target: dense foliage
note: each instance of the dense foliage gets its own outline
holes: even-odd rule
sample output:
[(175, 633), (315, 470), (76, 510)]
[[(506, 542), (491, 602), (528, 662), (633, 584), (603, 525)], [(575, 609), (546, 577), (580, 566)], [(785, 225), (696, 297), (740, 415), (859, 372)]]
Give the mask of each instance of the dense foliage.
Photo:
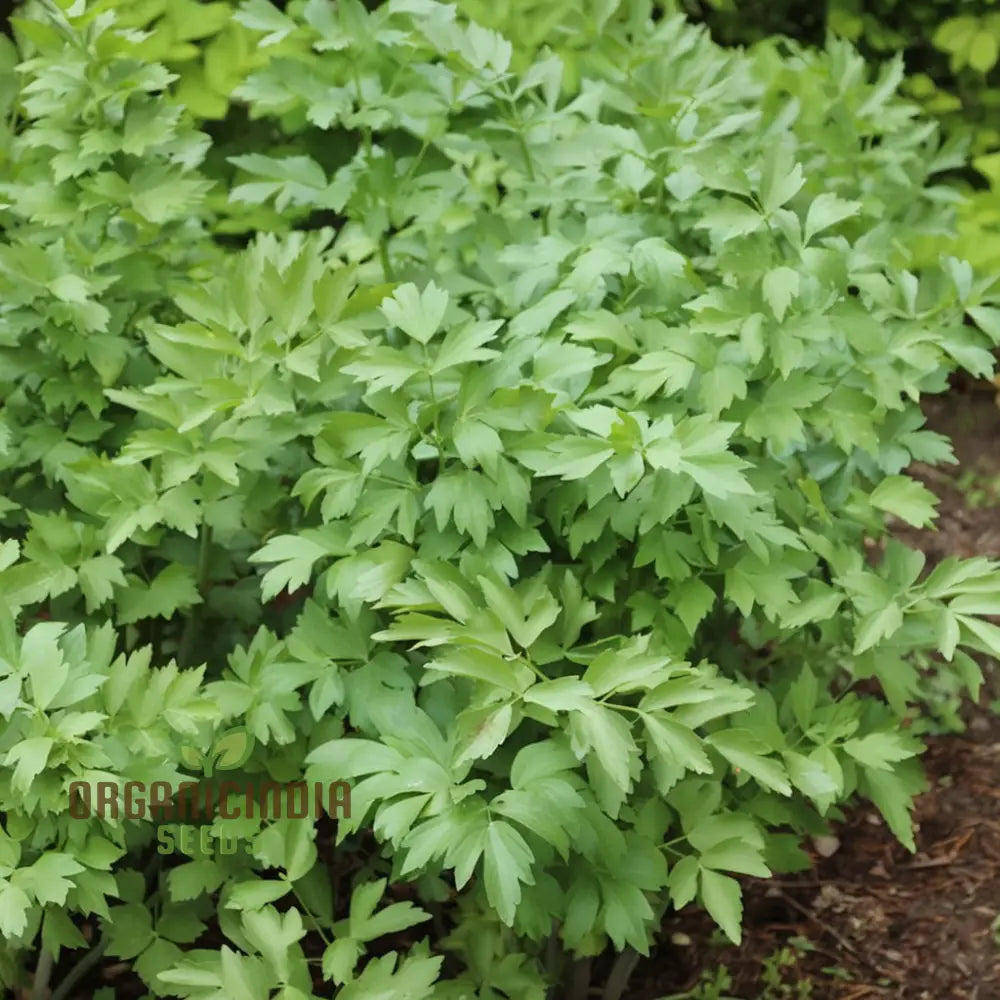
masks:
[[(997, 125), (1000, 108), (1000, 9), (994, 0), (919, 0), (910, 3), (903, 0), (829, 0), (819, 4), (806, 0), (786, 0), (764, 3), (729, 0), (676, 0), (677, 7), (709, 25), (716, 39), (727, 45), (749, 44), (779, 33), (812, 44), (822, 44), (826, 31), (853, 42), (868, 59), (881, 59), (903, 53), (907, 72), (901, 88), (929, 114), (938, 119), (946, 133), (966, 141), (973, 155), (972, 162), (955, 177), (967, 198), (960, 213), (957, 237), (947, 249), (987, 271), (1000, 268), (1000, 130)], [(940, 240), (921, 246), (921, 259), (932, 261), (941, 250)]]
[[(655, 20), (643, 0), (573, 2), (519, 46), (436, 0), (242, 5), (232, 16), (264, 58), (230, 92), (252, 126), (211, 144), (140, 33), (117, 22), (117, 4), (38, 5), (24, 9), (3, 93), (10, 124), (1, 168), (0, 483), (0, 752), (0, 974), (7, 985), (51, 976), (59, 1000), (100, 950), (131, 962), (152, 995), (261, 1000), (540, 997), (557, 981), (585, 996), (587, 957), (617, 950), (606, 997), (620, 996), (634, 952), (647, 952), (664, 908), (699, 901), (732, 939), (740, 938), (740, 876), (806, 866), (800, 844), (856, 797), (869, 798), (911, 850), (910, 799), (922, 786), (915, 716), (940, 689), (981, 682), (972, 654), (999, 648), (1000, 568), (986, 560), (950, 561), (923, 575), (923, 556), (895, 543), (871, 566), (864, 542), (883, 538), (888, 515), (930, 524), (935, 498), (904, 472), (911, 459), (947, 461), (949, 442), (924, 428), (918, 402), (958, 367), (988, 375), (1000, 336), (1000, 291), (953, 256), (915, 269), (909, 248), (952, 233), (955, 196), (935, 180), (963, 160), (897, 91), (899, 61), (872, 76), (847, 42), (819, 53), (767, 42), (748, 54), (724, 50), (679, 16)], [(354, 782), (349, 819), (214, 819), (209, 842), (185, 840), (166, 810), (140, 820), (70, 816), (70, 782), (181, 782), (234, 726), (255, 742), (239, 773), (281, 781)], [(163, 830), (176, 832), (181, 853), (158, 855)], [(236, 250), (230, 234), (253, 225), (259, 232)], [(224, 853), (221, 838), (241, 838), (246, 852)], [(103, 931), (89, 953), (83, 923)]]

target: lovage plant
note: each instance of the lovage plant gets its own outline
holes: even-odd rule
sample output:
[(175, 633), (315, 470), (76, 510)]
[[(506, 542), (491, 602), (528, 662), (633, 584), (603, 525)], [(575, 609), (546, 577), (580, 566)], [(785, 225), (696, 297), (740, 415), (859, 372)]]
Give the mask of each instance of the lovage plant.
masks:
[[(892, 542), (874, 567), (863, 542), (885, 535), (887, 514), (928, 525), (935, 498), (904, 473), (911, 459), (948, 460), (949, 442), (922, 427), (920, 395), (942, 390), (951, 368), (989, 373), (1000, 336), (1000, 294), (958, 259), (908, 271), (911, 244), (952, 230), (951, 200), (933, 180), (954, 158), (895, 91), (898, 66), (871, 79), (853, 50), (724, 52), (683, 19), (658, 19), (642, 0), (578, 4), (521, 71), (509, 40), (433, 0), (392, 0), (369, 13), (358, 1), (249, 2), (235, 15), (263, 49), (287, 43), (233, 94), (284, 146), (235, 152), (233, 204), (270, 206), (286, 223), (235, 252), (216, 245), (203, 137), (165, 94), (170, 74), (135, 54), (142, 39), (96, 7), (34, 8), (33, 55), (20, 63), (13, 135), (3, 163), (2, 332), (0, 623), (2, 978), (66, 999), (102, 953), (130, 962), (152, 996), (338, 999), (587, 996), (591, 958), (616, 951), (604, 996), (618, 998), (667, 907), (701, 903), (734, 941), (741, 935), (740, 875), (765, 876), (809, 863), (799, 846), (859, 797), (872, 800), (908, 848), (921, 745), (901, 727), (928, 696), (928, 677), (954, 676), (975, 693), (981, 677), (971, 654), (997, 650), (1000, 568), (985, 560), (949, 561), (924, 574), (922, 556)], [(248, 808), (205, 818), (214, 836), (248, 843), (247, 852), (204, 850), (211, 837), (179, 838), (189, 856), (156, 853), (157, 831), (177, 818), (164, 798), (152, 815), (70, 815), (71, 783), (176, 783), (231, 728), (254, 738), (240, 777), (352, 785), (349, 816), (268, 819)], [(576, 53), (569, 80), (554, 47)]]

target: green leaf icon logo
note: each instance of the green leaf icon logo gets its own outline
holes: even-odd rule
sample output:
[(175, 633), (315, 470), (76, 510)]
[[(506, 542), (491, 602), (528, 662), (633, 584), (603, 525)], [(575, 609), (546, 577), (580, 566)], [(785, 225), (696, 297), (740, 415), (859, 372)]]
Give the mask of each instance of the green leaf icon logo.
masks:
[(203, 764), (204, 758), (200, 750), (191, 746), (182, 746), (180, 752), (180, 757), (181, 761), (185, 767), (191, 770), (196, 770), (201, 768)]
[(242, 766), (249, 758), (252, 752), (254, 743), (253, 738), (244, 728), (240, 727), (223, 732), (215, 741), (211, 750), (205, 762), (205, 772), (209, 777), (214, 769), (221, 770), (233, 770)]

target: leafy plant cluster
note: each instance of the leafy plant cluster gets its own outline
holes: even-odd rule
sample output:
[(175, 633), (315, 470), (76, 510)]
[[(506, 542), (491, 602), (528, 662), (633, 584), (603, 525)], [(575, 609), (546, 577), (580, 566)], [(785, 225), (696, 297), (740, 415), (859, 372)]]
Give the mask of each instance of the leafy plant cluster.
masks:
[[(762, 990), (759, 1000), (812, 1000), (814, 981), (812, 977), (801, 978), (797, 964), (804, 954), (813, 949), (813, 945), (805, 938), (791, 938), (788, 945), (778, 948), (761, 961), (760, 979)], [(720, 965), (711, 971), (704, 969), (696, 986), (682, 994), (673, 994), (660, 1000), (739, 1000), (727, 991), (733, 987), (732, 977), (727, 966)]]
[(997, 102), (996, 92), (988, 87), (1000, 56), (1000, 13), (995, 0), (925, 0), (910, 4), (894, 0), (829, 0), (819, 5), (799, 3), (794, 0), (777, 4), (738, 4), (733, 0), (677, 0), (679, 7), (696, 19), (706, 21), (719, 41), (727, 45), (749, 44), (774, 35), (786, 35), (814, 45), (822, 45), (827, 31), (856, 43), (866, 57), (886, 58), (905, 51), (910, 78), (905, 86), (908, 93), (921, 100), (927, 110), (942, 117), (949, 127), (974, 124), (982, 131), (976, 139), (981, 148), (997, 146), (1000, 135), (988, 122)]
[[(741, 877), (808, 866), (801, 844), (858, 797), (870, 799), (909, 848), (921, 744), (904, 725), (942, 682), (980, 688), (975, 655), (999, 648), (1000, 568), (985, 559), (949, 560), (925, 575), (922, 555), (891, 541), (877, 566), (863, 554), (892, 516), (930, 525), (936, 499), (904, 469), (952, 457), (947, 440), (923, 428), (919, 397), (943, 390), (954, 367), (989, 375), (1000, 334), (1000, 291), (956, 257), (911, 267), (910, 247), (953, 232), (953, 197), (936, 179), (963, 161), (897, 92), (898, 62), (874, 76), (845, 41), (820, 52), (765, 43), (749, 54), (724, 50), (681, 17), (658, 18), (643, 0), (573, 2), (529, 50), (437, 0), (241, 4), (232, 19), (252, 37), (258, 63), (232, 92), (232, 119), (254, 127), (217, 143), (199, 127), (148, 37), (113, 4), (26, 5), (5, 77), (0, 262), (0, 715), (0, 978), (66, 998), (101, 954), (130, 962), (152, 996), (367, 1000), (585, 996), (606, 952), (605, 997), (618, 998), (668, 906), (704, 905), (731, 940), (740, 939)], [(71, 817), (69, 783), (186, 782), (222, 732), (242, 726), (256, 741), (242, 772), (257, 779), (353, 782), (350, 817), (211, 819), (212, 834), (248, 841), (249, 852), (156, 855), (157, 832), (172, 815)], [(253, 223), (245, 248), (230, 236)]]
[[(749, 44), (780, 33), (814, 45), (822, 45), (826, 31), (853, 42), (868, 59), (884, 59), (898, 53), (905, 54), (907, 74), (902, 91), (920, 103), (927, 113), (938, 119), (948, 134), (962, 137), (973, 153), (971, 168), (955, 174), (954, 183), (966, 199), (961, 210), (957, 237), (950, 245), (951, 252), (987, 271), (1000, 268), (1000, 132), (995, 125), (1000, 104), (1000, 9), (994, 0), (922, 0), (913, 4), (896, 0), (828, 0), (823, 6), (811, 3), (737, 3), (733, 0), (677, 0), (677, 7), (711, 26), (714, 36), (727, 45)], [(940, 241), (921, 248), (927, 261), (933, 260), (940, 249)]]

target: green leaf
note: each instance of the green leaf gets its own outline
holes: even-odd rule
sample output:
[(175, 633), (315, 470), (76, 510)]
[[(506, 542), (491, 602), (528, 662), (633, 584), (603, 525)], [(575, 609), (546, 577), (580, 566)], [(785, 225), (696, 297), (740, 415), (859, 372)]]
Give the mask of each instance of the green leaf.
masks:
[(514, 709), (510, 702), (499, 706), (468, 711), (458, 718), (460, 725), (469, 715), (471, 731), (471, 737), (465, 742), (462, 751), (456, 759), (456, 766), (460, 766), (466, 762), (490, 757), (504, 742), (510, 733), (513, 721)]
[(347, 982), (353, 975), (358, 961), (364, 953), (364, 944), (349, 937), (340, 937), (327, 946), (324, 952), (322, 962), (322, 970), (324, 979), (340, 984)]
[(53, 739), (48, 737), (33, 737), (21, 741), (9, 750), (4, 759), (5, 766), (16, 765), (12, 777), (12, 785), (21, 792), (27, 794), (35, 778), (45, 769), (51, 751), (54, 745)]
[(713, 242), (721, 243), (756, 232), (764, 227), (764, 219), (757, 211), (744, 203), (731, 198), (723, 198), (716, 207), (704, 213), (696, 224), (698, 228), (708, 229)]
[(256, 43), (262, 47), (266, 47), (277, 43), (296, 30), (297, 26), (295, 22), (266, 0), (243, 0), (234, 16), (235, 20), (252, 30), (268, 33)]
[(263, 956), (268, 967), (284, 982), (291, 978), (292, 963), (295, 957), (293, 947), (307, 934), (300, 912), (294, 908), (280, 915), (274, 907), (266, 907), (259, 911), (244, 911), (241, 915), (241, 926), (248, 940)]
[(599, 697), (614, 692), (622, 692), (652, 688), (670, 672), (669, 658), (661, 655), (651, 655), (645, 652), (646, 644), (645, 637), (640, 644), (607, 650), (593, 658), (582, 678)]
[(527, 788), (535, 782), (551, 776), (561, 776), (566, 772), (575, 770), (580, 762), (567, 747), (551, 740), (541, 742), (529, 744), (518, 751), (513, 761), (510, 773), (511, 787), (515, 789)]
[(291, 891), (291, 886), (285, 881), (250, 880), (234, 884), (228, 896), (225, 908), (240, 910), (255, 910), (284, 897)]
[(514, 694), (520, 694), (527, 688), (531, 681), (530, 675), (524, 667), (520, 669), (507, 658), (497, 653), (470, 647), (454, 648), (436, 656), (427, 666), (440, 673), (473, 679)]
[(46, 851), (30, 867), (19, 869), (15, 876), (20, 886), (32, 894), (37, 902), (43, 905), (51, 904), (64, 905), (69, 891), (75, 887), (72, 876), (84, 871), (84, 866), (68, 853)]
[(848, 739), (843, 744), (843, 749), (853, 758), (867, 767), (889, 772), (893, 770), (891, 765), (914, 756), (919, 752), (919, 744), (915, 745), (913, 740), (898, 732), (874, 732), (859, 738)]
[(771, 308), (777, 320), (781, 323), (792, 300), (799, 294), (800, 286), (800, 278), (799, 273), (788, 267), (782, 266), (768, 271), (765, 275), (763, 281), (763, 295), (765, 300)]
[(981, 330), (990, 337), (994, 344), (1000, 345), (1000, 309), (988, 306), (972, 306), (967, 308), (967, 312)]
[(307, 875), (317, 862), (317, 849), (314, 842), (315, 826), (312, 819), (298, 820), (288, 820), (285, 833), (284, 852), (282, 866), (285, 870), (288, 882), (295, 882)]
[(711, 773), (712, 765), (702, 746), (702, 742), (692, 731), (677, 723), (664, 713), (655, 714), (640, 712), (647, 735), (656, 752), (667, 762), (698, 773)]
[(741, 927), (743, 911), (740, 885), (735, 879), (703, 868), (700, 873), (700, 898), (710, 916), (732, 942), (738, 946), (742, 939), (742, 931)]
[(307, 764), (321, 766), (339, 776), (338, 780), (348, 780), (362, 775), (394, 770), (402, 764), (404, 758), (398, 751), (379, 742), (361, 738), (352, 737), (329, 741), (312, 750), (306, 757)]
[(857, 214), (860, 210), (861, 202), (843, 199), (831, 193), (822, 193), (816, 197), (809, 207), (805, 223), (803, 236), (805, 244), (809, 242), (813, 236), (834, 226), (840, 222)]
[(783, 767), (780, 762), (768, 756), (768, 747), (750, 731), (746, 729), (728, 729), (714, 733), (707, 739), (734, 767), (745, 771), (756, 779), (762, 786), (787, 797), (793, 793)]
[(24, 891), (8, 881), (0, 881), (0, 933), (8, 940), (16, 939), (27, 927), (28, 917), (31, 907), (31, 901)]
[(443, 339), (434, 357), (430, 368), (431, 374), (436, 375), (453, 368), (491, 360), (500, 356), (499, 351), (482, 346), (492, 340), (502, 325), (502, 320), (478, 323), (471, 323), (452, 328)]
[(123, 562), (114, 555), (105, 554), (96, 556), (83, 562), (78, 569), (78, 581), (87, 601), (88, 611), (92, 612), (113, 598), (115, 587), (125, 587), (129, 585), (122, 570)]
[(903, 613), (897, 604), (890, 602), (883, 608), (871, 613), (860, 620), (856, 626), (855, 637), (854, 653), (859, 654), (875, 646), (881, 641), (892, 637), (903, 626)]
[(430, 282), (421, 293), (413, 283), (402, 285), (396, 289), (392, 297), (382, 302), (381, 311), (389, 322), (403, 331), (412, 338), (422, 344), (426, 344), (440, 328), (449, 304), (448, 293)]
[(729, 871), (761, 878), (770, 878), (771, 872), (763, 862), (759, 849), (741, 839), (729, 839), (721, 842), (700, 855), (698, 862), (702, 869), (709, 869), (715, 871)]
[[(384, 879), (355, 889), (352, 899), (349, 921), (350, 937), (363, 942), (374, 940), (389, 934), (393, 934), (424, 922), (430, 919), (430, 915), (409, 902), (395, 903), (375, 912), (375, 906), (382, 897), (386, 883)], [(361, 889), (367, 890), (363, 895)]]
[(338, 1000), (367, 1000), (372, 997), (384, 997), (388, 1000), (415, 998), (429, 996), (438, 978), (443, 956), (412, 955), (401, 962), (398, 970), (393, 971), (398, 958), (395, 952), (369, 961), (359, 977), (337, 993)]
[(22, 641), (20, 658), (21, 666), (31, 680), (33, 703), (41, 710), (46, 709), (62, 688), (69, 675), (69, 667), (58, 645), (59, 638), (65, 630), (65, 625), (49, 622), (44, 622), (35, 625), (26, 633)]
[(880, 509), (896, 515), (915, 527), (926, 527), (931, 525), (935, 517), (935, 508), (940, 501), (922, 484), (906, 476), (894, 475), (886, 478), (875, 488), (870, 497), (872, 505)]
[(573, 481), (583, 479), (591, 475), (610, 458), (614, 455), (614, 448), (608, 446), (607, 442), (595, 438), (573, 437), (563, 437), (549, 446), (549, 454), (535, 470), (539, 476), (559, 476), (565, 481)]
[(522, 893), (521, 884), (534, 885), (534, 877), (532, 873), (533, 854), (521, 835), (509, 824), (503, 821), (490, 822), (487, 832), (483, 862), (487, 898), (504, 924), (512, 926)]
[(304, 585), (311, 579), (313, 566), (317, 560), (329, 555), (346, 555), (346, 550), (336, 543), (340, 540), (330, 534), (314, 532), (297, 535), (283, 535), (270, 539), (261, 549), (250, 556), (250, 561), (256, 563), (278, 563), (265, 573), (261, 581), (261, 598), (267, 602), (283, 590), (293, 591)]
[(801, 670), (790, 688), (788, 697), (796, 722), (803, 733), (808, 731), (811, 722), (817, 706), (819, 686), (818, 680), (807, 663)]
[(495, 474), (498, 458), (503, 454), (503, 443), (496, 431), (484, 423), (472, 419), (457, 422), (454, 432), (454, 442), (460, 458), (468, 466), (482, 465), (491, 475)]
[(671, 899), (675, 908), (679, 910), (695, 899), (698, 892), (700, 870), (698, 859), (692, 855), (681, 859), (672, 869), (669, 876), (669, 886)]
[(223, 945), (219, 952), (221, 960), (221, 978), (223, 989), (227, 996), (244, 997), (248, 1000), (266, 1000), (271, 993), (266, 979), (262, 978), (260, 963)]
[(222, 882), (223, 874), (218, 865), (212, 860), (195, 860), (177, 866), (171, 869), (167, 878), (171, 900), (179, 902), (198, 899), (204, 893), (214, 891)]
[(797, 789), (810, 798), (820, 803), (832, 799), (842, 792), (841, 784), (835, 780), (828, 770), (820, 761), (792, 751), (786, 751), (782, 756), (792, 783)]
[(902, 779), (891, 772), (873, 770), (866, 773), (867, 793), (885, 819), (893, 833), (912, 854), (916, 851), (912, 818), (913, 798)]
[(766, 213), (771, 214), (784, 205), (801, 189), (806, 181), (800, 164), (793, 162), (793, 157), (789, 147), (776, 143), (770, 145), (764, 154), (760, 189), (762, 205)]
[(984, 74), (988, 72), (996, 65), (1000, 51), (1000, 42), (995, 34), (988, 30), (979, 30), (969, 46), (967, 57), (969, 66), (979, 72)]
[[(335, 200), (330, 191), (325, 173), (320, 165), (309, 156), (291, 156), (278, 159), (256, 153), (249, 153), (229, 158), (233, 165), (263, 180), (256, 180), (234, 187), (229, 195), (230, 201), (238, 203), (259, 204), (273, 197), (277, 211), (284, 211), (287, 207), (306, 205), (318, 208), (334, 208)], [(259, 1), (269, 6), (265, 0)]]
[(523, 698), (526, 703), (539, 705), (552, 711), (567, 711), (584, 710), (595, 703), (595, 691), (587, 682), (577, 677), (564, 677), (549, 681), (542, 682), (534, 685), (525, 692)]
[(631, 730), (627, 722), (615, 711), (596, 703), (574, 711), (572, 724), (580, 733), (585, 746), (598, 757), (614, 784), (623, 792), (627, 792), (631, 785), (629, 762), (634, 746)]
[(128, 959), (134, 958), (149, 946), (155, 938), (152, 922), (152, 913), (143, 903), (129, 903), (123, 906), (115, 907), (111, 911), (111, 931), (108, 949), (111, 955), (119, 958)]
[(714, 590), (697, 577), (679, 583), (671, 596), (675, 603), (674, 608), (675, 612), (689, 632), (693, 635), (698, 626), (716, 604), (718, 597)]
[(118, 623), (123, 625), (149, 618), (170, 618), (179, 610), (190, 608), (202, 602), (194, 572), (190, 567), (174, 564), (163, 569), (148, 586), (135, 579), (129, 580), (129, 587), (118, 595)]

